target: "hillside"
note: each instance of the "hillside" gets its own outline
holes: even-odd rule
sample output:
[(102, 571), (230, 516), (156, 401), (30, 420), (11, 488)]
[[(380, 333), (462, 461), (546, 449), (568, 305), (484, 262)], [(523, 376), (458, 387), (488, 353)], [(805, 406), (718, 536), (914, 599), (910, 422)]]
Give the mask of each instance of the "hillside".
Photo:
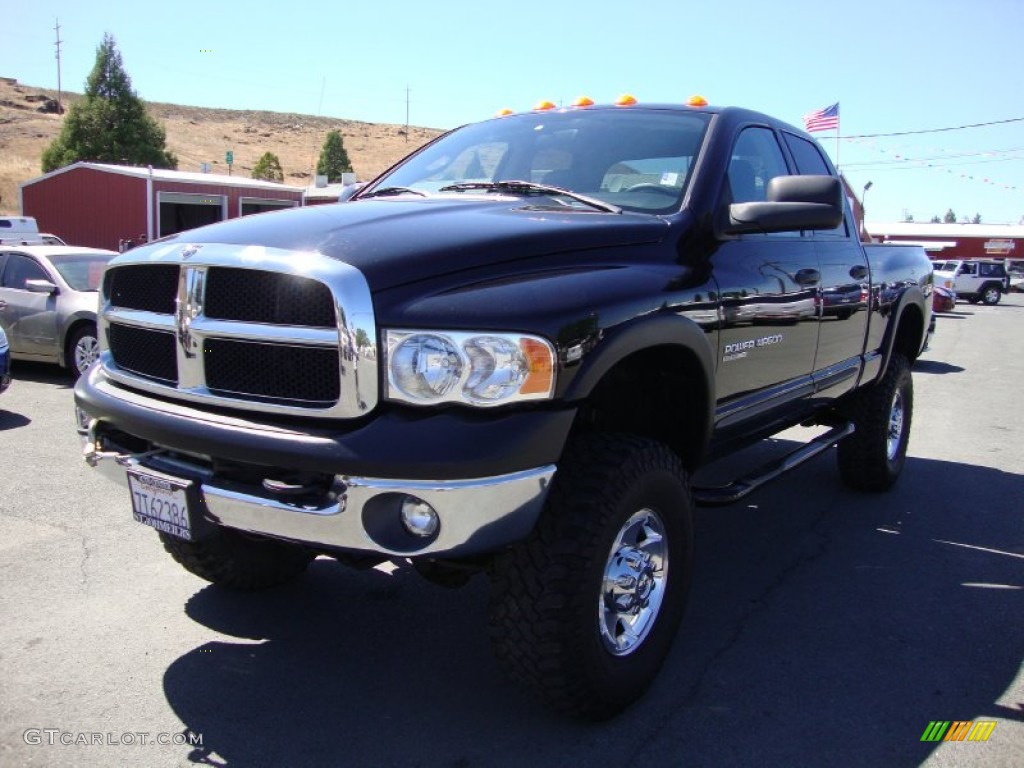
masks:
[[(210, 162), (213, 174), (226, 174), (225, 150), (234, 151), (233, 174), (248, 177), (252, 167), (264, 152), (269, 151), (279, 156), (288, 184), (302, 187), (312, 183), (312, 174), (328, 131), (340, 130), (349, 157), (360, 180), (370, 179), (409, 152), (439, 134), (439, 130), (411, 126), (407, 138), (404, 125), (378, 124), (316, 116), (260, 111), (211, 109), (147, 102), (150, 113), (166, 130), (168, 148), (179, 157), (178, 170), (198, 171), (202, 162)], [(44, 149), (59, 134), (62, 116), (38, 112), (48, 99), (56, 99), (56, 91), (20, 84), (10, 79), (0, 78), (0, 214), (20, 214), (18, 184), (41, 174), (40, 158)], [(82, 96), (65, 92), (63, 96), (65, 107)]]

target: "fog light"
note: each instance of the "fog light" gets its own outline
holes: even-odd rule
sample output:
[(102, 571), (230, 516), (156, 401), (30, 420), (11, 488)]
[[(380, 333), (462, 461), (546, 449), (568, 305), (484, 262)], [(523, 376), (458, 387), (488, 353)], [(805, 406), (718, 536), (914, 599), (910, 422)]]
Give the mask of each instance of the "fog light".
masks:
[(409, 533), (415, 536), (426, 538), (434, 535), (439, 527), (439, 518), (436, 511), (428, 503), (415, 497), (407, 496), (403, 501), (401, 507), (401, 519), (403, 525)]

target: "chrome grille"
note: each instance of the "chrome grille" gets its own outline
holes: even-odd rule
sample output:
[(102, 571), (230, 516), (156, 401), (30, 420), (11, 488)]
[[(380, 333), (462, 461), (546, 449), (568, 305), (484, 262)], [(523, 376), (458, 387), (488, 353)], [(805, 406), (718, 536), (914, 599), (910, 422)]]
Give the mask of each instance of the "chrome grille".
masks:
[(351, 266), (314, 253), (300, 253), (251, 246), (155, 244), (119, 256), (107, 268), (100, 300), (101, 360), (107, 375), (115, 381), (172, 398), (267, 412), (336, 418), (357, 418), (373, 408), (377, 401), (376, 331), (369, 289), (361, 273)]

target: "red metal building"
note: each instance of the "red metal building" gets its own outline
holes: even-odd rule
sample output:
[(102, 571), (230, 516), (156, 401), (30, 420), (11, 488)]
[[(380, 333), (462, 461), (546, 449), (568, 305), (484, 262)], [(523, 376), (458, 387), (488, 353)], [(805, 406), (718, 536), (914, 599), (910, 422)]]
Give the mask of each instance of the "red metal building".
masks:
[(303, 188), (248, 178), (79, 162), (20, 184), (22, 215), (35, 216), (41, 231), (57, 234), (70, 244), (118, 250), (129, 241), (137, 244), (198, 226), (248, 214), (303, 205)]

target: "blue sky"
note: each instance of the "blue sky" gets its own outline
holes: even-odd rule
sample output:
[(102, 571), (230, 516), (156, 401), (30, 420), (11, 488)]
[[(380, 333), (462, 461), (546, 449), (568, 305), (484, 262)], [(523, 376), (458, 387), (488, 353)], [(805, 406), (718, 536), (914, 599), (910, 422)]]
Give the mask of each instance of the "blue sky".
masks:
[(842, 137), (911, 132), (1006, 121), (985, 127), (898, 136), (835, 139), (833, 132), (815, 134), (858, 191), (872, 181), (866, 200), (869, 221), (927, 220), (952, 208), (959, 217), (979, 215), (988, 223), (1018, 223), (1024, 214), (1024, 91), (1021, 87), (1019, 48), (1024, 16), (1022, 0), (862, 0), (852, 3), (799, 0), (734, 0), (724, 3), (653, 0), (628, 4), (617, 0), (519, 0), (512, 4), (459, 0), (412, 0), (267, 3), (181, 0), (168, 4), (100, 0), (8, 3), (0, 36), (0, 74), (33, 86), (56, 87), (55, 21), (61, 22), (63, 87), (81, 92), (105, 31), (114, 35), (137, 94), (147, 100), (213, 107), (305, 113), (376, 122), (405, 123), (407, 87), (410, 123), (442, 129), (489, 117), (499, 108), (528, 109), (542, 98), (567, 104), (582, 94), (604, 103), (627, 91), (645, 102), (679, 102), (699, 93), (716, 105), (739, 105), (768, 112), (799, 126), (806, 112), (840, 101)]

